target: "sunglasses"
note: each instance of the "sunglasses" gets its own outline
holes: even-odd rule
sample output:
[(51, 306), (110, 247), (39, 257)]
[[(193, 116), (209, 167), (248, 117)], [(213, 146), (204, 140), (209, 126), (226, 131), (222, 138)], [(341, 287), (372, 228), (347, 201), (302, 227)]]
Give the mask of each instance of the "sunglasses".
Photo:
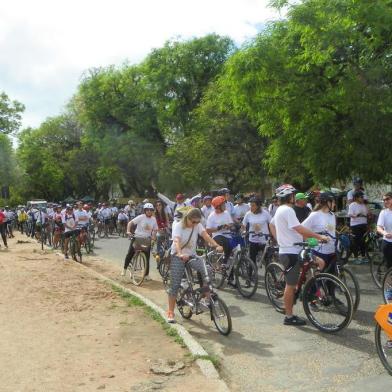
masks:
[(383, 198), (383, 202), (384, 202), (388, 201), (392, 198), (388, 197), (387, 198)]
[(153, 209), (145, 209), (145, 211), (149, 211), (153, 212), (155, 210)]
[(192, 225), (193, 224), (197, 224), (200, 223), (200, 220), (196, 220), (195, 222), (195, 220), (191, 220)]

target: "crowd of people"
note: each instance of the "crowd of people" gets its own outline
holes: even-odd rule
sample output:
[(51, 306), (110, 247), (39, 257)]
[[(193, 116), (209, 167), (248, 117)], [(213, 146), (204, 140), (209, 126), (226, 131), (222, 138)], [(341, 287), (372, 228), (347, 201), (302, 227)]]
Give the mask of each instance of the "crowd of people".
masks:
[[(123, 226), (128, 236), (132, 237), (124, 262), (124, 276), (134, 254), (135, 241), (143, 241), (148, 245), (146, 249), (151, 249), (151, 241), (156, 241), (159, 254), (164, 239), (169, 236), (172, 241), (171, 250), (171, 286), (168, 299), (168, 322), (174, 322), (174, 311), (175, 299), (184, 271), (184, 263), (190, 260), (191, 266), (206, 277), (204, 269), (192, 256), (196, 254), (196, 246), (200, 237), (205, 243), (224, 253), (222, 268), (226, 266), (232, 250), (230, 244), (230, 232), (234, 227), (248, 234), (249, 256), (255, 263), (258, 252), (264, 249), (268, 236), (272, 235), (279, 247), (279, 261), (286, 269), (286, 286), (284, 294), (285, 325), (302, 325), (306, 322), (293, 314), (294, 293), (299, 275), (299, 255), (301, 247), (293, 245), (309, 237), (318, 239), (321, 245), (314, 250), (320, 270), (329, 265), (335, 257), (335, 246), (331, 240), (336, 234), (335, 195), (329, 191), (307, 194), (298, 191), (288, 183), (277, 188), (270, 204), (266, 206), (261, 198), (255, 195), (245, 198), (243, 194), (237, 194), (232, 202), (229, 188), (222, 188), (214, 194), (198, 195), (188, 198), (183, 194), (177, 194), (174, 202), (162, 193), (156, 192), (156, 200), (145, 199), (140, 204), (131, 200), (123, 207), (108, 203), (95, 205), (78, 202), (74, 205), (64, 204), (60, 205), (48, 204), (47, 208), (20, 208), (14, 211), (7, 207), (0, 210), (0, 230), (4, 245), (7, 247), (7, 236), (13, 236), (12, 230), (15, 221), (22, 232), (28, 228), (28, 233), (32, 237), (51, 221), (54, 245), (63, 235), (64, 241), (64, 257), (68, 260), (68, 242), (71, 235), (81, 236), (91, 224), (111, 222), (115, 226)], [(354, 239), (353, 248), (354, 262), (361, 263), (366, 262), (366, 251), (364, 237), (370, 217), (362, 180), (355, 178), (352, 189), (347, 194), (347, 212), (350, 228)], [(392, 193), (386, 193), (383, 199), (385, 206), (378, 217), (377, 232), (383, 237), (382, 248), (388, 266), (392, 268)], [(149, 280), (149, 268), (150, 250), (146, 250), (147, 269), (145, 279)], [(229, 284), (235, 284), (230, 277)], [(205, 300), (208, 302), (208, 293)]]

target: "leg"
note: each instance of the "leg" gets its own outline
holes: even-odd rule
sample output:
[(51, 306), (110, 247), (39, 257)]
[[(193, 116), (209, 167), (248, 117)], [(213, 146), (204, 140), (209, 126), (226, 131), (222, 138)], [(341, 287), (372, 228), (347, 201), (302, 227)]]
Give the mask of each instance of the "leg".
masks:
[(171, 278), (171, 286), (168, 293), (168, 319), (174, 319), (174, 308), (175, 306), (177, 293), (181, 285), (181, 280), (184, 275), (185, 265), (181, 259), (176, 256), (172, 255), (171, 260), (170, 270)]
[(219, 235), (215, 237), (214, 238), (214, 239), (217, 243), (223, 247), (224, 251), (224, 258), (223, 262), (226, 264), (230, 256), (231, 252), (229, 241), (229, 239), (223, 236)]
[(8, 247), (7, 242), (7, 238), (5, 230), (5, 224), (3, 223), (4, 224), (0, 224), (0, 231), (3, 242), (5, 247)]
[(387, 269), (392, 268), (392, 242), (388, 242), (384, 240), (383, 239), (382, 247), (384, 258), (387, 264)]
[(128, 252), (125, 258), (124, 263), (124, 269), (125, 271), (128, 267), (133, 257), (135, 252), (133, 246), (134, 240), (131, 240), (129, 247)]
[(360, 237), (361, 233), (360, 232), (359, 225), (355, 226), (351, 226), (351, 230), (354, 236), (353, 245), (353, 253), (355, 258), (357, 259), (358, 257), (360, 245), (360, 241), (361, 241)]

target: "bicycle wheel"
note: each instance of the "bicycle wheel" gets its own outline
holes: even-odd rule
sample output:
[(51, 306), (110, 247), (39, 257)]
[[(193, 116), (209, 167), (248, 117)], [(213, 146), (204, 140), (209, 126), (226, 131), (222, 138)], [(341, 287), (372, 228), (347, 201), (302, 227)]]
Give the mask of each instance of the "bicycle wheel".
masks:
[(71, 236), (69, 243), (69, 248), (71, 256), (73, 260), (77, 261), (76, 254), (77, 253), (76, 248), (76, 242), (74, 238), (72, 237)]
[(375, 330), (375, 342), (377, 353), (379, 357), (382, 364), (389, 374), (392, 375), (392, 341), (377, 322)]
[(91, 253), (92, 251), (92, 249), (91, 236), (89, 232), (86, 233), (86, 238), (84, 244), (85, 249), (87, 254)]
[(224, 255), (222, 254), (216, 254), (218, 253), (210, 255), (207, 259), (207, 262), (211, 268), (212, 278), (212, 279), (211, 283), (214, 288), (218, 289), (222, 287), (224, 283), (226, 276), (226, 275), (222, 267), (222, 264)]
[(387, 303), (392, 303), (392, 268), (390, 268), (386, 273), (384, 276), (384, 277), (382, 285), (382, 289), (384, 301), (387, 305)]
[(285, 287), (286, 286), (285, 275), (283, 266), (278, 263), (272, 262), (267, 267), (265, 273), (265, 287), (267, 295), (273, 306), (279, 313), (284, 313), (284, 304), (283, 299)]
[(105, 234), (105, 230), (103, 226), (104, 225), (99, 225), (97, 234), (99, 239), (100, 237), (101, 239), (105, 237), (106, 233)]
[(387, 265), (382, 252), (381, 251), (377, 251), (375, 252), (367, 253), (367, 256), (369, 260), (371, 274), (374, 282), (379, 289), (380, 287), (381, 289), (384, 276), (387, 270)]
[(226, 336), (229, 335), (232, 329), (232, 322), (229, 310), (227, 306), (223, 300), (215, 293), (211, 295), (210, 302), (210, 307), (211, 317), (219, 333)]
[(190, 319), (191, 318), (193, 314), (193, 310), (194, 302), (191, 294), (189, 289), (185, 290), (183, 289), (185, 288), (180, 288), (180, 289), (177, 294), (177, 298), (176, 301), (177, 307), (182, 317), (186, 319)]
[(251, 298), (255, 293), (257, 289), (258, 285), (258, 269), (255, 263), (251, 259), (244, 255), (242, 255), (238, 263), (235, 268), (234, 272), (236, 283), (237, 289), (243, 297), (247, 298)]
[(305, 313), (311, 323), (321, 331), (330, 333), (337, 332), (348, 326), (351, 321), (353, 314), (353, 304), (351, 295), (348, 289), (344, 283), (334, 275), (327, 273), (320, 273), (309, 280), (304, 287), (302, 300)]
[(130, 265), (131, 269), (131, 278), (134, 285), (138, 286), (142, 284), (145, 276), (147, 260), (145, 254), (142, 252), (136, 252), (135, 256), (134, 256)]
[(347, 268), (343, 266), (340, 267), (340, 272), (337, 276), (346, 286), (350, 292), (353, 302), (353, 311), (355, 312), (358, 308), (360, 301), (360, 288), (358, 280), (352, 271), (351, 271)]

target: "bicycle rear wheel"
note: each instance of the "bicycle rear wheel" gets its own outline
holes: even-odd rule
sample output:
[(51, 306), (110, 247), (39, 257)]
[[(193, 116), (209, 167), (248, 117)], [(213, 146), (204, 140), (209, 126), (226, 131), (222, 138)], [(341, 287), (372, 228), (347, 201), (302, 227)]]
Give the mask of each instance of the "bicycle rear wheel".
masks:
[(353, 303), (353, 311), (355, 312), (358, 308), (360, 301), (360, 288), (358, 280), (352, 271), (345, 267), (341, 266), (339, 275), (337, 276), (346, 286), (349, 290), (352, 297)]
[(387, 270), (387, 265), (382, 252), (380, 251), (375, 251), (370, 253), (368, 251), (367, 256), (369, 260), (371, 274), (374, 282), (379, 289), (380, 287), (381, 289), (384, 276)]
[(386, 273), (384, 276), (382, 287), (382, 289), (384, 301), (387, 305), (387, 303), (392, 303), (392, 268), (390, 268)]
[(272, 262), (267, 267), (265, 273), (265, 287), (267, 295), (272, 305), (278, 312), (283, 313), (285, 312), (283, 298), (286, 284), (284, 270), (283, 266), (278, 263)]
[(257, 289), (258, 285), (258, 269), (256, 265), (248, 256), (242, 255), (235, 269), (234, 273), (236, 281), (236, 286), (241, 295), (246, 298), (251, 298), (255, 293)]
[(133, 258), (130, 266), (131, 268), (131, 277), (133, 284), (138, 286), (142, 284), (145, 276), (147, 262), (145, 254), (142, 252), (137, 252)]
[(320, 273), (308, 281), (305, 285), (303, 291), (303, 296), (302, 300), (305, 313), (309, 320), (315, 327), (324, 332), (331, 333), (337, 332), (348, 326), (351, 321), (353, 314), (353, 306), (351, 294), (345, 284), (334, 275), (327, 273)]
[(220, 297), (216, 294), (211, 295), (210, 302), (210, 307), (211, 317), (219, 333), (225, 336), (229, 335), (232, 329), (232, 322), (229, 310), (227, 306), (223, 300), (219, 298)]
[(392, 341), (377, 322), (375, 330), (375, 343), (377, 352), (381, 362), (389, 374), (392, 375)]

